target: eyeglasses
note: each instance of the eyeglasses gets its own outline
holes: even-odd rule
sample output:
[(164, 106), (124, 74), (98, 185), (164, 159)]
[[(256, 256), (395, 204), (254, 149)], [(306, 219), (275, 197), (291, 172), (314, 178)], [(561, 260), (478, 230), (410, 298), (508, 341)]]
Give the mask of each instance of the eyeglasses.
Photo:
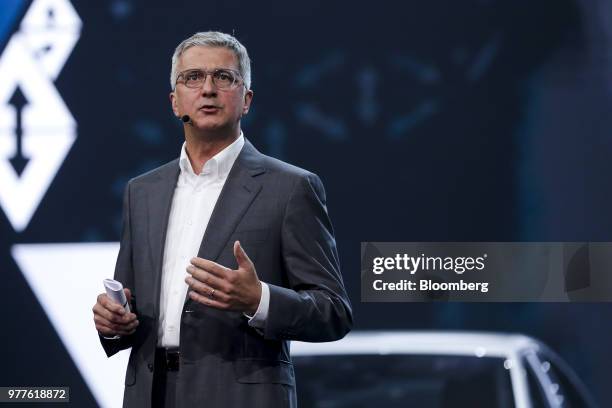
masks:
[(177, 77), (177, 83), (184, 83), (185, 86), (189, 88), (200, 88), (205, 81), (208, 75), (211, 75), (213, 83), (218, 90), (226, 90), (235, 89), (242, 81), (240, 73), (235, 70), (227, 68), (221, 68), (210, 71), (195, 69), (187, 70), (180, 73)]

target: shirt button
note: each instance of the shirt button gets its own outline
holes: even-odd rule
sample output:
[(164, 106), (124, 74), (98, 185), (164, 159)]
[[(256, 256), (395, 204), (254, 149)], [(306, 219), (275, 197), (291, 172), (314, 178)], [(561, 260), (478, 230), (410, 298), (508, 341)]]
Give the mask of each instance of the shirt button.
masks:
[(147, 366), (150, 372), (153, 372), (154, 367), (153, 364), (149, 363)]
[(169, 326), (168, 329), (170, 331), (174, 331), (175, 327), (173, 326)]

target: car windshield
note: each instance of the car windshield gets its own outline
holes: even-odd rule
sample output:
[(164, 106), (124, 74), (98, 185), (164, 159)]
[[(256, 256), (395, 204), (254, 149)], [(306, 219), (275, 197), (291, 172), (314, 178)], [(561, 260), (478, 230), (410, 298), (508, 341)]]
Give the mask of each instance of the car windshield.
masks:
[(294, 356), (298, 392), (299, 406), (309, 408), (335, 408), (346, 407), (357, 408), (374, 407), (379, 408), (414, 407), (433, 408), (468, 407), (472, 408), (485, 407), (510, 408), (514, 406), (509, 370), (505, 368), (503, 358), (427, 355), (323, 355), (321, 356)]

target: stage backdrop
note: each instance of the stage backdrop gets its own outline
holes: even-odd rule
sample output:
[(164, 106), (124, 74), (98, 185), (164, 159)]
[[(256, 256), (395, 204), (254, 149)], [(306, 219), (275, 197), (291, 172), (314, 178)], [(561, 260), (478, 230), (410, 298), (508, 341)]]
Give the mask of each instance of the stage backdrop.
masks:
[(252, 110), (243, 122), (244, 135), (261, 151), (318, 173), (327, 188), (328, 208), (334, 224), (345, 280), (353, 303), (357, 329), (461, 329), (527, 333), (545, 341), (569, 361), (603, 406), (612, 406), (609, 382), (612, 306), (608, 304), (361, 304), (359, 283), (360, 241), (612, 241), (612, 138), (612, 4), (603, 0), (372, 2), (290, 2), (118, 0), (3, 0), (0, 6), (0, 268), (2, 284), (1, 385), (70, 385), (75, 406), (114, 406), (120, 402), (125, 354), (107, 361), (97, 343), (91, 311), (103, 277), (112, 276), (121, 219), (121, 195), (127, 180), (177, 157), (183, 140), (181, 125), (172, 114), (168, 98), (170, 59), (176, 44), (196, 31), (219, 30), (232, 33), (247, 46), (252, 60), (254, 100)]

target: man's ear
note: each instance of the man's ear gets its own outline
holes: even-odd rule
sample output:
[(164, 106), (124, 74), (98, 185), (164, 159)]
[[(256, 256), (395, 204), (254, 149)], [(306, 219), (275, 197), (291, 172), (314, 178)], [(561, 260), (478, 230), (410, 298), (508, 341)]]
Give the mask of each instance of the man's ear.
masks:
[(250, 108), (250, 104), (251, 104), (254, 93), (252, 90), (247, 90), (245, 94), (244, 98), (243, 115), (246, 115), (248, 112)]
[(172, 110), (176, 117), (178, 117), (180, 116), (177, 105), (176, 96), (174, 91), (171, 91), (169, 95)]

